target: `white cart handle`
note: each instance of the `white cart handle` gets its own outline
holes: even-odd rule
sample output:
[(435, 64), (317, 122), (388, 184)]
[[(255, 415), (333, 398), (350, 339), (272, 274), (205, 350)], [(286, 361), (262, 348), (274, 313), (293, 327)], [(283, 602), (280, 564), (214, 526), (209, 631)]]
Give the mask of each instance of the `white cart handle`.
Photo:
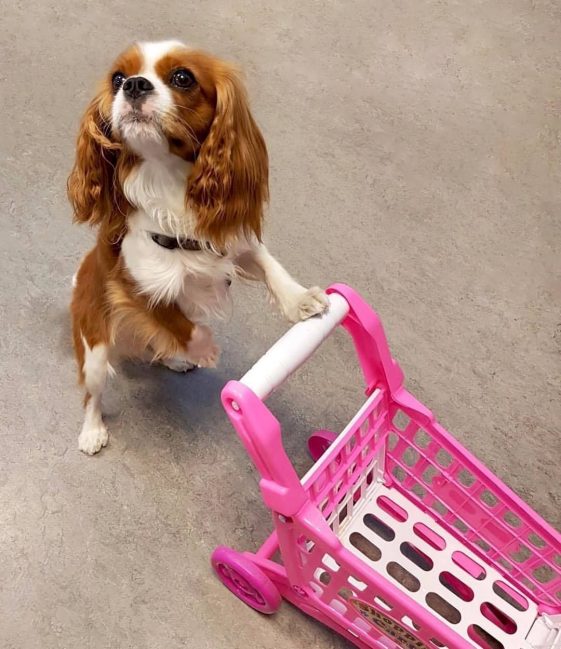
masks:
[(330, 304), (328, 311), (320, 316), (316, 316), (296, 324), (283, 335), (252, 367), (241, 379), (241, 383), (248, 387), (263, 401), (313, 354), (321, 344), (343, 320), (349, 312), (349, 304), (341, 295), (334, 293), (328, 296)]

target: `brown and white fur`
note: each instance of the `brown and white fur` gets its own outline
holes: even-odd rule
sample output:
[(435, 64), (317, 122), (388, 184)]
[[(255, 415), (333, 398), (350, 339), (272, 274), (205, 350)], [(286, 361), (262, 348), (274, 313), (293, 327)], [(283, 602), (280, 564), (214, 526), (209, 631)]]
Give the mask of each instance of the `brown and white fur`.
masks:
[[(85, 256), (75, 276), (72, 302), (73, 338), (81, 383), (85, 386), (85, 419), (79, 438), (79, 449), (93, 455), (108, 443), (108, 434), (101, 415), (101, 396), (115, 359), (124, 356), (161, 362), (176, 371), (215, 366), (220, 354), (207, 321), (228, 311), (229, 282), (235, 275), (264, 282), (277, 305), (290, 322), (305, 319), (326, 310), (327, 299), (319, 288), (305, 289), (273, 258), (262, 242), (263, 207), (268, 197), (268, 161), (265, 143), (249, 109), (246, 94), (236, 69), (217, 58), (174, 41), (135, 44), (118, 57), (86, 111), (79, 132), (75, 165), (69, 178), (68, 191), (76, 221), (98, 227), (97, 245)], [(203, 242), (203, 250), (165, 249), (152, 239), (153, 233)]]

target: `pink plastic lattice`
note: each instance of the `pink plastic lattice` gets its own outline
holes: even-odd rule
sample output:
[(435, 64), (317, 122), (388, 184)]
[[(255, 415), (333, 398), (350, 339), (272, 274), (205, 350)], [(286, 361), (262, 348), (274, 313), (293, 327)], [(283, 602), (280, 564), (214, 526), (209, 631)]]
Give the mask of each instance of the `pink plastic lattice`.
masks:
[(391, 408), (391, 429), (386, 459), (386, 473), (398, 489), (423, 510), (429, 512), (449, 531), (469, 546), (472, 550), (513, 580), (519, 588), (552, 613), (561, 611), (561, 555), (558, 542), (546, 524), (464, 449), (440, 426), (415, 415), (410, 409), (407, 415), (397, 404)]
[(352, 514), (354, 505), (364, 494), (366, 489), (376, 477), (375, 458), (383, 453), (383, 449), (388, 430), (384, 424), (386, 417), (383, 402), (383, 392), (377, 391), (364, 405), (330, 449), (328, 456), (316, 464), (312, 473), (302, 481), (312, 501), (317, 505), (336, 532), (346, 518)]

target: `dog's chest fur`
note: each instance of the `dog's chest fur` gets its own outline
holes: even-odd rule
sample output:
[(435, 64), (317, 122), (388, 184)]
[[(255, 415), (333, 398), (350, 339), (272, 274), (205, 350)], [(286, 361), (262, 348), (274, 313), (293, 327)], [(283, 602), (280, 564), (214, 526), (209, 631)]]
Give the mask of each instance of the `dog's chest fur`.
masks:
[(234, 259), (238, 251), (230, 251), (223, 255), (209, 251), (198, 251), (164, 248), (153, 241), (150, 234), (158, 233), (174, 237), (195, 238), (195, 216), (185, 208), (185, 184), (191, 165), (178, 157), (170, 154), (144, 160), (131, 174), (124, 183), (124, 191), (127, 198), (136, 209), (128, 218), (128, 230), (122, 245), (122, 254), (125, 265), (142, 293), (149, 296), (152, 302), (177, 303), (186, 317), (195, 322), (205, 320), (210, 316), (224, 316), (230, 304), (228, 280), (235, 274)]

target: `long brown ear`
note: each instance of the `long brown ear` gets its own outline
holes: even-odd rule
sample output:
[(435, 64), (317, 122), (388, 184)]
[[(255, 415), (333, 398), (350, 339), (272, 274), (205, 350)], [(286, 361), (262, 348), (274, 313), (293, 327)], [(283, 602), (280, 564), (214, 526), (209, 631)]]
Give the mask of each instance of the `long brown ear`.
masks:
[(220, 68), (216, 81), (216, 105), (215, 114), (209, 133), (203, 142), (188, 182), (186, 203), (197, 215), (197, 234), (219, 245), (232, 235), (243, 233), (261, 238), (264, 203), (268, 200), (268, 158), (265, 142), (250, 112), (246, 92), (236, 70), (223, 64)]
[(74, 220), (77, 222), (103, 226), (110, 241), (119, 238), (119, 232), (124, 226), (124, 216), (126, 212), (126, 202), (117, 182), (118, 167), (121, 145), (111, 139), (109, 122), (103, 117), (101, 106), (102, 96), (98, 95), (89, 105), (82, 119), (77, 140), (75, 163), (68, 179), (67, 187), (69, 199), (74, 211)]

